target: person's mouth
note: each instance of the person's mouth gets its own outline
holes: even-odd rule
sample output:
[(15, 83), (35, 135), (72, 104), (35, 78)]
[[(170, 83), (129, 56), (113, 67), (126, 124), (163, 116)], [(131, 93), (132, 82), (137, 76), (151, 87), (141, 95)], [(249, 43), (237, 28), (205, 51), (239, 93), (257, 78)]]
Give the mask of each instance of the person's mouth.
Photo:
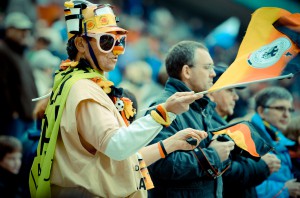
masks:
[(286, 120), (281, 120), (280, 123), (284, 125), (287, 125), (288, 123), (288, 121)]
[(111, 61), (112, 60), (115, 62), (117, 62), (118, 58), (118, 56), (113, 56), (115, 57), (111, 57)]

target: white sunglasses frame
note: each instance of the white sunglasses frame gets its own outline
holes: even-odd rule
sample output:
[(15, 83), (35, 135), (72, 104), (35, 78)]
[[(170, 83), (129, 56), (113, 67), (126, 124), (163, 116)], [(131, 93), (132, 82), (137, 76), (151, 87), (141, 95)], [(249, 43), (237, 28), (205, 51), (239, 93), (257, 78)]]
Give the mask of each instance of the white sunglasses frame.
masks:
[[(93, 38), (97, 39), (96, 40), (97, 46), (100, 51), (104, 53), (108, 53), (112, 51), (113, 50), (117, 40), (120, 41), (124, 36), (125, 38), (125, 44), (126, 46), (126, 41), (127, 35), (125, 34), (118, 34), (118, 35), (110, 33), (96, 33), (98, 34), (87, 33), (87, 36)], [(114, 42), (111, 48), (111, 49), (106, 51), (101, 48), (100, 45), (100, 37), (104, 35), (109, 35), (113, 37), (114, 38)]]

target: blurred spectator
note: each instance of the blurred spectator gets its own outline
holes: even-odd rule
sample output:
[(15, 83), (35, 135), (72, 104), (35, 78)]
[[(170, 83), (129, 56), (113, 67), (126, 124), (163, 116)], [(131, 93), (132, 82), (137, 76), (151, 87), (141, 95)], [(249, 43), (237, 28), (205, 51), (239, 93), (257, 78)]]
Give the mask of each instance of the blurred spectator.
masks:
[[(152, 70), (149, 64), (143, 61), (135, 61), (137, 62), (133, 62), (126, 67), (125, 72), (124, 79), (120, 84), (120, 86), (129, 90), (134, 93), (138, 104), (140, 108), (140, 109), (144, 109), (148, 107), (153, 99), (155, 98), (157, 94), (161, 92), (164, 88), (152, 80)], [(146, 112), (139, 112), (138, 110), (137, 114), (137, 118), (141, 117)]]
[(45, 49), (41, 50), (39, 50), (34, 53), (29, 61), (30, 61), (33, 70), (33, 74), (35, 79), (35, 83), (38, 91), (38, 95), (41, 96), (47, 94), (47, 91), (52, 87), (53, 79), (53, 73), (55, 69), (58, 69), (60, 63), (60, 59), (52, 54), (51, 52)]
[(20, 141), (16, 138), (11, 136), (5, 136), (1, 135), (0, 138), (0, 193), (1, 197), (17, 198), (22, 197), (22, 188), (20, 187), (19, 172), (21, 166), (22, 152), (22, 145)]
[[(5, 38), (0, 44), (0, 57), (1, 61), (0, 76), (1, 97), (0, 101), (2, 106), (0, 112), (1, 126), (0, 130), (3, 135), (10, 135), (18, 138), (22, 142), (25, 154), (27, 151), (28, 138), (26, 131), (34, 125), (33, 115), (33, 110), (35, 103), (30, 100), (38, 96), (32, 71), (30, 65), (26, 59), (24, 53), (28, 45), (29, 32), (32, 27), (32, 23), (25, 14), (17, 12), (13, 12), (8, 14), (4, 21), (5, 33)], [(26, 168), (22, 166), (20, 172), (20, 181), (23, 187), (23, 193), (25, 197), (29, 195), (28, 182), (28, 178), (29, 172)], [(23, 162), (27, 158), (23, 158), (22, 164), (27, 164)]]
[(32, 116), (34, 104), (31, 99), (37, 97), (37, 92), (32, 71), (29, 64), (24, 57), (24, 51), (27, 47), (26, 40), (28, 37), (29, 31), (33, 25), (26, 15), (17, 12), (13, 12), (6, 16), (4, 23), (5, 31), (5, 38), (0, 44), (0, 57), (1, 61), (0, 74), (0, 80), (1, 94), (0, 98), (1, 107), (0, 116), (1, 124), (0, 130), (2, 134), (15, 136), (21, 139), (25, 131), (33, 125), (33, 118)]
[(18, 12), (22, 13), (28, 17), (32, 22), (35, 22), (37, 18), (36, 5), (37, 0), (9, 0), (8, 3), (6, 10), (6, 14), (8, 14), (12, 12)]
[(290, 146), (288, 147), (292, 162), (293, 166), (293, 170), (294, 174), (297, 179), (297, 181), (300, 181), (300, 115), (293, 117), (290, 123), (285, 131), (285, 135), (290, 139), (296, 142), (297, 143), (293, 146)]
[(259, 132), (262, 138), (275, 149), (270, 153), (274, 153), (281, 161), (281, 168), (277, 172), (273, 172), (264, 182), (256, 187), (257, 195), (262, 198), (281, 197), (295, 197), (300, 196), (300, 183), (296, 181), (292, 171), (292, 166), (290, 156), (287, 147), (295, 144), (295, 143), (283, 135), (282, 131), (285, 131), (290, 121), (293, 110), (293, 99), (291, 94), (284, 88), (273, 86), (275, 87), (268, 87), (258, 92), (255, 97), (255, 107), (256, 113), (252, 118), (251, 122), (261, 129)]
[[(213, 128), (217, 128), (221, 125), (223, 125), (227, 124), (225, 120), (226, 120), (226, 118), (234, 113), (234, 108), (236, 103), (239, 99), (239, 97), (236, 91), (236, 89), (240, 89), (245, 87), (237, 87), (239, 88), (235, 88), (225, 89), (207, 94), (211, 101), (215, 102), (217, 106), (216, 106), (213, 118), (214, 118), (212, 124)], [(225, 71), (226, 67), (221, 66), (217, 66), (214, 68), (216, 75), (213, 79), (214, 84)]]

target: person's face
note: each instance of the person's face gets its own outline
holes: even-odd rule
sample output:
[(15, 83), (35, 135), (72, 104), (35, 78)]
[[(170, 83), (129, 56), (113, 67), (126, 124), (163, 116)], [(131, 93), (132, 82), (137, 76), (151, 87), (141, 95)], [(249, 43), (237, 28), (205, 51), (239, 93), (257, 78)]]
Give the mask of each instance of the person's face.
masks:
[(194, 91), (197, 92), (205, 91), (209, 89), (213, 84), (213, 79), (216, 75), (214, 70), (213, 67), (213, 61), (210, 55), (206, 50), (198, 48), (195, 52), (195, 55), (193, 67), (190, 67), (191, 72), (189, 78), (186, 83), (189, 88)]
[(31, 31), (28, 30), (12, 28), (8, 28), (6, 31), (6, 36), (12, 40), (20, 44), (21, 45), (26, 45), (28, 40), (27, 40), (29, 36), (29, 32)]
[[(104, 72), (108, 72), (114, 69), (116, 65), (118, 59), (118, 55), (114, 55), (113, 51), (107, 53), (101, 52), (98, 46), (99, 46), (97, 43), (97, 39), (93, 38), (92, 37), (89, 41), (93, 50), (99, 66), (102, 71)], [(90, 54), (87, 44), (86, 45), (85, 56), (90, 63), (94, 69), (97, 69), (96, 65), (95, 65), (93, 60)], [(112, 34), (117, 34), (114, 32), (109, 32)]]
[(14, 174), (18, 174), (21, 166), (22, 154), (21, 152), (12, 152), (14, 153), (9, 153), (5, 155), (2, 161), (0, 161), (0, 166), (5, 169)]
[(235, 89), (233, 88), (231, 89), (227, 89), (211, 93), (211, 94), (213, 97), (214, 102), (217, 104), (216, 109), (216, 110), (221, 117), (232, 115), (234, 113), (234, 109), (236, 102), (239, 98), (239, 97), (237, 94)]
[(285, 131), (290, 121), (291, 117), (291, 112), (289, 112), (289, 108), (291, 111), (292, 107), (292, 102), (288, 100), (277, 100), (273, 102), (273, 103), (266, 107), (260, 107), (259, 113), (262, 119), (266, 121), (271, 124), (277, 128), (282, 131)]

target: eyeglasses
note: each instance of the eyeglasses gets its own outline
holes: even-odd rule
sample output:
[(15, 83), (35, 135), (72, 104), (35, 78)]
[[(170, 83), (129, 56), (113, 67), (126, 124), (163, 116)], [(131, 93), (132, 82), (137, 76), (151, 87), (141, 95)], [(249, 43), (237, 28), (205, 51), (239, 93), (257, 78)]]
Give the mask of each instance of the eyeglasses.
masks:
[(94, 34), (88, 33), (87, 36), (90, 37), (95, 38), (97, 42), (97, 46), (100, 51), (104, 53), (108, 53), (112, 51), (115, 45), (116, 46), (123, 46), (125, 52), (126, 38), (126, 34), (122, 35), (117, 35), (109, 33), (100, 33)]
[(273, 106), (275, 107), (267, 106), (263, 106), (263, 108), (274, 109), (283, 113), (288, 111), (289, 113), (293, 113), (295, 110), (292, 108), (287, 108), (283, 106)]
[[(212, 71), (214, 70), (215, 66), (211, 64), (204, 64), (202, 65), (204, 69)], [(197, 65), (190, 64), (190, 65), (187, 66), (192, 67), (196, 66)]]

